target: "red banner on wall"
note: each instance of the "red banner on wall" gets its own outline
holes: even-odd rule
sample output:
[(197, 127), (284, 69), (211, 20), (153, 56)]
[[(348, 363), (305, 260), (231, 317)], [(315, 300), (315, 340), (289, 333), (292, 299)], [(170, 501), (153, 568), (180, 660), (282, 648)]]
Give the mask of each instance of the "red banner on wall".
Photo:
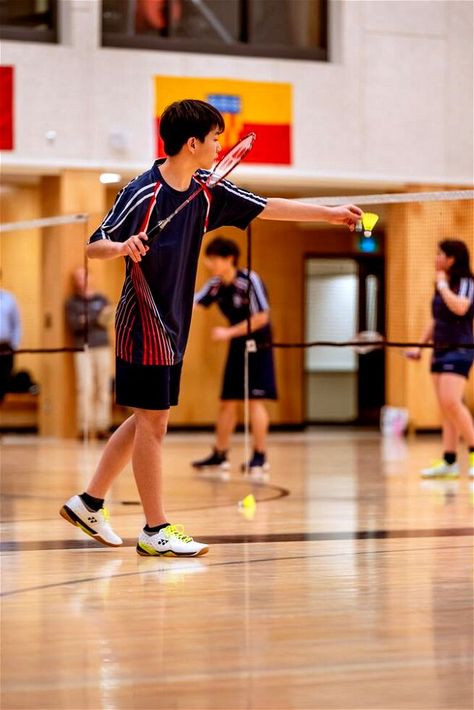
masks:
[(246, 163), (274, 164), (289, 165), (292, 161), (292, 87), (289, 83), (261, 82), (215, 78), (204, 78), (157, 76), (155, 80), (155, 104), (156, 150), (157, 156), (164, 156), (164, 149), (159, 133), (160, 116), (165, 107), (173, 102), (187, 98), (199, 99), (208, 102), (220, 111), (224, 118), (226, 129), (219, 142), (225, 151), (249, 132), (256, 132), (257, 138), (251, 152), (246, 157)]
[(13, 84), (14, 70), (13, 66), (0, 66), (0, 150), (14, 150), (14, 132), (13, 128), (14, 120), (13, 104), (14, 98), (14, 88)]

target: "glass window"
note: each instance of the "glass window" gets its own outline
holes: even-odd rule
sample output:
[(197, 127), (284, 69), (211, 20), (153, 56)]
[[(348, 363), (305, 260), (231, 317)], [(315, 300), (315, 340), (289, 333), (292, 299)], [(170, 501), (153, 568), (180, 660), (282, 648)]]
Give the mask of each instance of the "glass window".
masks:
[(251, 4), (249, 42), (253, 45), (292, 47), (306, 49), (324, 46), (324, 36), (322, 30), (323, 15), (322, 8), (323, 3), (312, 0), (299, 0), (295, 2), (291, 0), (254, 0)]
[(326, 59), (326, 21), (327, 0), (103, 0), (102, 28), (104, 45), (184, 51), (318, 59)]
[(0, 38), (24, 41), (57, 42), (57, 0), (0, 0)]

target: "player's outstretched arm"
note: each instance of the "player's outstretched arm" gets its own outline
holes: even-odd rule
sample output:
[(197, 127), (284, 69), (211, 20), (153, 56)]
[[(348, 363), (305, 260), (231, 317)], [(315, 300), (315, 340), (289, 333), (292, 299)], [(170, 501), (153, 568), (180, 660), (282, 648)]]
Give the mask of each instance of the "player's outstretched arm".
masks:
[(258, 218), (263, 219), (283, 221), (296, 221), (325, 222), (333, 224), (346, 224), (352, 231), (361, 218), (363, 213), (361, 209), (354, 205), (347, 205), (335, 207), (329, 207), (316, 205), (312, 205), (297, 201), (281, 198), (268, 198), (266, 206), (260, 214)]

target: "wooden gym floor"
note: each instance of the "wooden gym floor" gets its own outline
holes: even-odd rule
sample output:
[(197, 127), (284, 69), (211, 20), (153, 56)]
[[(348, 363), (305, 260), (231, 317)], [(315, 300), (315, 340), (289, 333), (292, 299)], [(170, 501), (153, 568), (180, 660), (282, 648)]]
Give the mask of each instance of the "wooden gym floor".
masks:
[[(215, 710), (265, 709), (360, 710), (471, 710), (473, 704), (472, 671), (473, 632), (472, 507), (474, 481), (468, 481), (464, 454), (459, 482), (421, 481), (417, 471), (439, 453), (439, 437), (420, 437), (406, 441), (381, 439), (376, 432), (324, 430), (271, 436), (272, 485), (253, 487), (241, 481), (237, 469), (242, 459), (242, 439), (237, 437), (232, 456), (233, 478), (228, 484), (196, 479), (188, 462), (208, 452), (211, 436), (171, 434), (166, 442), (166, 491), (170, 520), (211, 545), (209, 555), (197, 559), (141, 558), (133, 549), (143, 521), (131, 472), (126, 470), (112, 492), (109, 501), (114, 527), (125, 540), (123, 549), (103, 548), (61, 519), (57, 511), (67, 496), (83, 490), (102, 446), (7, 435), (2, 440), (2, 710), (18, 708)], [(236, 503), (252, 490), (258, 500), (254, 518), (246, 519)]]

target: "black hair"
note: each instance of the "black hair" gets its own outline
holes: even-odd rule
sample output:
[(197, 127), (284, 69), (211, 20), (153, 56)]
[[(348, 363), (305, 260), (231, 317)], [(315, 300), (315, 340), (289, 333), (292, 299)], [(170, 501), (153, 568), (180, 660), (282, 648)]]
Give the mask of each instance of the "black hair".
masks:
[(218, 236), (211, 241), (207, 246), (205, 252), (206, 256), (233, 257), (233, 265), (237, 266), (240, 255), (240, 250), (236, 242), (230, 239), (224, 237)]
[(210, 104), (200, 100), (186, 99), (181, 101), (174, 102), (165, 109), (160, 118), (160, 135), (164, 143), (164, 150), (167, 156), (174, 156), (179, 152), (188, 139), (194, 137), (203, 142), (207, 134), (214, 129), (218, 129), (219, 133), (223, 133), (225, 126), (224, 119), (219, 111)]
[(469, 251), (466, 245), (463, 241), (455, 239), (446, 239), (438, 243), (438, 248), (448, 257), (454, 258), (454, 262), (449, 271), (449, 278), (450, 286), (454, 286), (458, 285), (461, 278), (469, 277), (473, 278), (473, 274), (470, 265), (470, 256)]

